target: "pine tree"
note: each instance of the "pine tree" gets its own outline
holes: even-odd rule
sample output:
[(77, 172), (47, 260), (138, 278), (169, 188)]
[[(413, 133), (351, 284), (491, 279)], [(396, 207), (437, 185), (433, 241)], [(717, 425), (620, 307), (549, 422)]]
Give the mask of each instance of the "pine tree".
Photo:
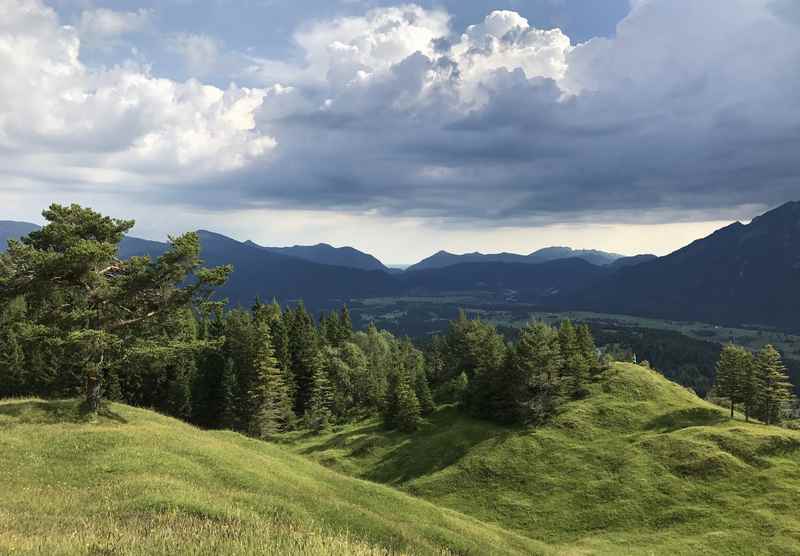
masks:
[(170, 239), (170, 249), (157, 258), (137, 257), (123, 260), (118, 257), (119, 243), (135, 222), (108, 218), (80, 205), (63, 206), (54, 204), (42, 213), (48, 223), (21, 240), (9, 242), (8, 249), (0, 255), (0, 307), (24, 294), (28, 304), (27, 321), (38, 329), (39, 351), (43, 351), (55, 344), (65, 357), (58, 362), (58, 388), (66, 392), (76, 388), (76, 376), (80, 374), (87, 409), (97, 411), (103, 395), (103, 378), (109, 368), (127, 369), (119, 363), (129, 357), (136, 359), (164, 359), (200, 346), (195, 337), (187, 341), (177, 341), (171, 334), (184, 309), (204, 303), (213, 292), (213, 288), (224, 283), (232, 269), (228, 266), (212, 269), (201, 268), (199, 236), (194, 232)]
[(404, 432), (413, 432), (418, 428), (420, 420), (420, 405), (416, 395), (408, 380), (403, 380), (399, 382), (397, 392), (397, 412), (395, 417), (395, 421), (397, 428)]
[(340, 330), (339, 334), (340, 338), (340, 342), (348, 342), (352, 341), (353, 333), (353, 326), (351, 316), (348, 308), (345, 304), (341, 310), (341, 314), (339, 320), (339, 326)]
[(520, 338), (507, 360), (505, 376), (505, 412), (499, 416), (502, 421), (515, 422), (527, 424), (543, 422), (555, 412), (560, 400), (560, 375), (559, 368), (561, 364), (559, 336), (551, 327), (541, 323), (531, 323), (521, 331)]
[(274, 353), (285, 384), (287, 389), (288, 394), (293, 404), (296, 397), (296, 383), (292, 368), (292, 363), (289, 342), (289, 336), (288, 332), (289, 328), (288, 322), (291, 317), (290, 312), (283, 312), (277, 301), (273, 300), (269, 310), (270, 318), (270, 328)]
[(306, 425), (313, 430), (317, 431), (321, 431), (327, 428), (330, 424), (332, 420), (333, 393), (331, 385), (320, 356), (316, 356), (313, 364), (312, 377), (310, 384), (310, 396), (305, 416)]
[(436, 408), (427, 378), (426, 373), (424, 368), (418, 368), (416, 375), (416, 379), (414, 384), (415, 388), (415, 393), (419, 403), (419, 410), (422, 415), (428, 415), (434, 412)]
[(319, 341), (316, 328), (312, 319), (301, 302), (292, 312), (291, 318), (287, 320), (289, 325), (287, 332), (292, 375), (295, 381), (295, 391), (294, 410), (297, 415), (304, 415), (310, 407), (314, 376), (317, 369), (319, 346)]
[(735, 404), (741, 401), (741, 396), (743, 392), (744, 364), (746, 360), (747, 352), (741, 347), (731, 344), (727, 344), (722, 350), (719, 361), (716, 366), (715, 385), (714, 384), (717, 395), (728, 398), (730, 406), (730, 416), (733, 420)]
[(291, 420), (290, 400), (272, 348), (269, 326), (266, 320), (256, 324), (257, 328), (257, 346), (254, 353), (253, 374), (250, 378), (246, 395), (249, 408), (249, 415), (248, 430), (251, 435), (261, 437), (283, 430)]
[(581, 353), (575, 328), (570, 320), (566, 320), (561, 323), (559, 330), (559, 338), (560, 352), (562, 359), (562, 370), (563, 384), (566, 389), (566, 393), (571, 396), (576, 397), (582, 396), (585, 392), (584, 385), (589, 371), (588, 364)]
[(757, 370), (754, 357), (750, 351), (744, 350), (741, 362), (741, 369), (739, 379), (739, 388), (737, 393), (740, 401), (744, 406), (745, 414), (745, 419), (749, 422), (751, 416), (757, 411), (759, 392), (759, 383)]
[(755, 362), (757, 367), (759, 417), (767, 424), (779, 423), (786, 409), (793, 400), (793, 388), (779, 352), (771, 345), (767, 345), (757, 354)]
[(579, 352), (588, 367), (589, 372), (592, 376), (596, 376), (603, 369), (600, 365), (596, 346), (588, 324), (581, 324), (576, 329), (576, 336)]
[(239, 385), (234, 363), (233, 359), (227, 358), (224, 363), (224, 368), (221, 381), (220, 395), (221, 397), (220, 412), (218, 416), (220, 428), (230, 430), (239, 430), (237, 415), (238, 415), (237, 404), (239, 397)]
[[(386, 398), (383, 409), (384, 426), (389, 429), (399, 429), (405, 432), (412, 432), (417, 429), (420, 419), (420, 405), (411, 382), (411, 378), (401, 362), (394, 368), (389, 377)], [(402, 359), (398, 357), (394, 360), (399, 363)]]

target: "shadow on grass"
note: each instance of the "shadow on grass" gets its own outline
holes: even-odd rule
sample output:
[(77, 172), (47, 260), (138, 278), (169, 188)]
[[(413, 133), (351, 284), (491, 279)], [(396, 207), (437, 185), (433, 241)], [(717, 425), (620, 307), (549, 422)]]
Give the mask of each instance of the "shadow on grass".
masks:
[[(0, 414), (15, 418), (20, 423), (38, 423), (47, 424), (70, 423), (84, 423), (91, 422), (96, 416), (79, 400), (54, 400), (50, 401), (32, 400), (22, 400), (20, 401), (10, 401), (0, 404)], [(127, 423), (128, 421), (110, 409), (107, 404), (103, 404), (96, 414), (97, 417), (107, 419), (119, 423)]]
[(729, 420), (728, 416), (722, 411), (718, 409), (697, 407), (679, 410), (664, 414), (650, 421), (645, 427), (649, 430), (653, 430), (661, 432), (671, 432), (688, 427), (699, 426), (709, 426), (718, 424)]
[(427, 418), (417, 431), (412, 434), (385, 430), (378, 424), (372, 424), (335, 435), (321, 444), (307, 448), (301, 452), (307, 456), (329, 450), (344, 450), (352, 459), (370, 461), (362, 477), (377, 482), (387, 484), (401, 484), (444, 469), (457, 463), (477, 445), (487, 442), (502, 443), (509, 437), (519, 432), (515, 429), (502, 428), (489, 423), (468, 418), (454, 406), (442, 408)]

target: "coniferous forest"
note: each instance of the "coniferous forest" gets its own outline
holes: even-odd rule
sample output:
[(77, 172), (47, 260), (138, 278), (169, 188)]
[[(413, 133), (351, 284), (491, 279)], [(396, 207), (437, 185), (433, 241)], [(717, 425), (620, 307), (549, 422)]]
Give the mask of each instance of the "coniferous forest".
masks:
[(440, 403), (457, 403), (474, 416), (502, 423), (532, 424), (545, 422), (563, 401), (587, 396), (585, 385), (608, 365), (599, 355), (588, 327), (565, 321), (557, 329), (541, 323), (530, 323), (514, 343), (507, 343), (493, 326), (460, 314), (444, 336), (435, 336), (424, 350), (370, 324), (365, 331), (355, 331), (347, 307), (313, 317), (301, 302), (289, 308), (256, 300), (251, 308), (231, 308), (212, 294), (235, 269), (229, 267), (203, 268), (198, 235), (191, 233), (171, 239), (169, 251), (154, 259), (148, 257), (118, 258), (118, 244), (134, 222), (111, 219), (84, 207), (53, 205), (43, 213), (48, 225), (11, 244), (0, 257), (0, 294), (2, 303), (0, 342), (0, 397), (37, 396), (47, 398), (84, 397), (88, 408), (97, 411), (103, 399), (151, 408), (209, 429), (230, 429), (258, 437), (299, 428), (322, 430), (333, 424), (379, 414), (387, 428), (411, 431)]

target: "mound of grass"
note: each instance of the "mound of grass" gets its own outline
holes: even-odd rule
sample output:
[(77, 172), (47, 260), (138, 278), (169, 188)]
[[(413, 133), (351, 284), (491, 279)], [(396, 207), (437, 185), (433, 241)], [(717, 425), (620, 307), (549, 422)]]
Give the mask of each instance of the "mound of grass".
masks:
[(0, 554), (301, 554), (305, 555), (464, 554), (550, 554), (545, 544), (380, 485), (344, 476), (276, 446), (227, 432), (204, 432), (173, 419), (123, 405), (111, 404), (96, 416), (86, 415), (75, 401), (8, 400), (0, 403)]
[(551, 424), (537, 429), (508, 429), (468, 418), (452, 407), (441, 408), (414, 436), (381, 430), (378, 421), (367, 421), (320, 436), (287, 435), (284, 439), (294, 450), (354, 476), (390, 484), (422, 498), (518, 532), (568, 553), (642, 554), (800, 554), (800, 432), (728, 419), (724, 410), (710, 404), (653, 371), (635, 365), (617, 364), (592, 387), (592, 395), (584, 400), (568, 403)]

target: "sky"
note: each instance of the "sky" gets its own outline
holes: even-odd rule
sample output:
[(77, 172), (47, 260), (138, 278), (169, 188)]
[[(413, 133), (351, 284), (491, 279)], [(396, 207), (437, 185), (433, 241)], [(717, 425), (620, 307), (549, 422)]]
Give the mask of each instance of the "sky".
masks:
[(628, 253), (666, 254), (734, 220), (744, 221), (800, 195), (800, 3), (795, 0), (449, 0), (401, 3), (384, 0), (0, 0), (0, 219), (41, 221), (39, 213), (52, 202), (85, 204), (113, 217), (137, 219), (134, 235), (153, 239), (201, 228), (273, 246), (323, 242), (360, 248), (391, 264), (412, 263), (439, 250), (528, 253), (551, 244)]

